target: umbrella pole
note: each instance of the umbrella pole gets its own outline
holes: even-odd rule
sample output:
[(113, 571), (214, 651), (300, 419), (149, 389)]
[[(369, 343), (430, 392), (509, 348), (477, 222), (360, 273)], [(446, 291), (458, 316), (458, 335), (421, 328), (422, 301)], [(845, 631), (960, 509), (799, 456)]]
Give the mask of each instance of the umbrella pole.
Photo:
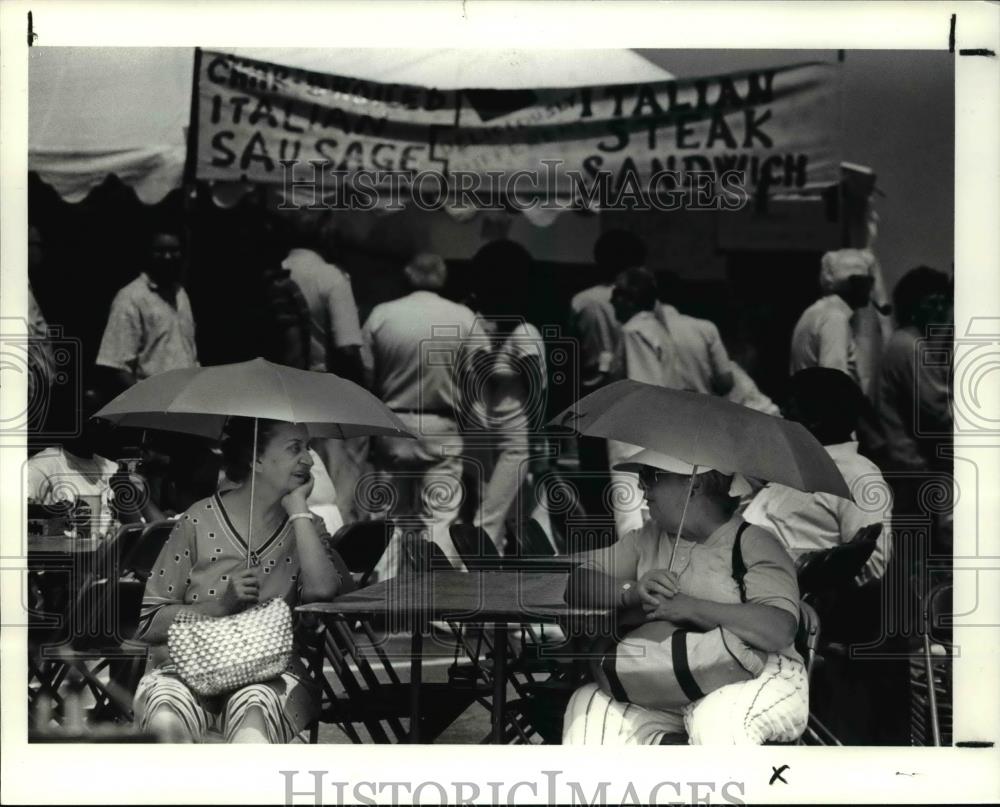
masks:
[(253, 511), (255, 484), (255, 475), (254, 466), (256, 461), (258, 441), (258, 418), (253, 418), (253, 433), (252, 450), (250, 474), (251, 485), (250, 498), (250, 510), (248, 522), (247, 549), (247, 568), (251, 568)]
[(693, 490), (693, 486), (697, 472), (697, 464), (692, 469), (687, 496), (686, 496), (678, 529), (674, 540), (668, 565), (668, 572), (672, 571), (674, 558), (676, 553), (677, 546), (681, 538), (687, 509)]

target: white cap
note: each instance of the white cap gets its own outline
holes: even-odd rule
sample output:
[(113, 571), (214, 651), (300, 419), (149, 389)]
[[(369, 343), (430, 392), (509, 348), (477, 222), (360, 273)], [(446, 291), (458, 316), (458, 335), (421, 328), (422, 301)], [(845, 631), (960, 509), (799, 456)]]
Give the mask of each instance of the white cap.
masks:
[(821, 262), (820, 285), (823, 292), (828, 294), (833, 292), (843, 281), (852, 276), (873, 276), (874, 262), (874, 255), (868, 250), (863, 250), (846, 248), (825, 253), (822, 258)]

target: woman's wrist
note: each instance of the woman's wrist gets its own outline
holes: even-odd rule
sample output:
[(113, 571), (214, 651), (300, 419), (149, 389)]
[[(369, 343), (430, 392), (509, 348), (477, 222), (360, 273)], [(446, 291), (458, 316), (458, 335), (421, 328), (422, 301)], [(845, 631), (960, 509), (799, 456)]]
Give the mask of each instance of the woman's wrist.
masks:
[(638, 591), (638, 581), (630, 581), (623, 584), (620, 589), (619, 600), (619, 604), (624, 608), (630, 608), (638, 606), (640, 602)]
[(303, 508), (302, 510), (293, 510), (288, 513), (287, 520), (290, 523), (300, 520), (307, 520), (312, 521), (312, 513), (307, 509)]

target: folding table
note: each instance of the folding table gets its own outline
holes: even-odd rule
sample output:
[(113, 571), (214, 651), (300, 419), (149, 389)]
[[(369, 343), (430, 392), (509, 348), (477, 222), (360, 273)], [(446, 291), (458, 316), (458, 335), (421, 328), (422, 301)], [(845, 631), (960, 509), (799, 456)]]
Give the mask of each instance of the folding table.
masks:
[(503, 743), (508, 675), (506, 654), (498, 649), (506, 648), (509, 623), (553, 623), (576, 619), (590, 621), (612, 618), (612, 610), (572, 607), (563, 601), (567, 573), (529, 571), (483, 572), (434, 571), (425, 574), (401, 575), (346, 595), (328, 603), (315, 603), (299, 606), (298, 611), (317, 615), (325, 620), (383, 616), (388, 626), (411, 632), (410, 675), (410, 743), (419, 743), (420, 700), (423, 636), (431, 621), (492, 625), (494, 654), (493, 681), (492, 739), (494, 743)]

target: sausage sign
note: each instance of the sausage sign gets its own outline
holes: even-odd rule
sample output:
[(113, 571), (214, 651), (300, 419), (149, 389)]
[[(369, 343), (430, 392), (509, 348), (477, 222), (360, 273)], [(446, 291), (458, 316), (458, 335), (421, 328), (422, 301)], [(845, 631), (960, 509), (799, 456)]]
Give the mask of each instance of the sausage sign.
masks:
[(471, 183), (510, 194), (513, 179), (516, 193), (564, 199), (580, 194), (620, 194), (628, 187), (639, 197), (653, 192), (664, 175), (675, 184), (696, 173), (751, 194), (762, 185), (794, 194), (838, 181), (839, 81), (837, 64), (809, 63), (687, 79), (635, 84), (523, 90), (464, 89), (452, 90), (376, 82), (313, 72), (206, 50), (201, 57), (198, 79), (197, 176), (201, 179), (300, 184), (323, 173), (343, 177), (367, 174), (375, 191), (393, 177), (417, 178), (422, 174), (435, 173), (446, 190)]

